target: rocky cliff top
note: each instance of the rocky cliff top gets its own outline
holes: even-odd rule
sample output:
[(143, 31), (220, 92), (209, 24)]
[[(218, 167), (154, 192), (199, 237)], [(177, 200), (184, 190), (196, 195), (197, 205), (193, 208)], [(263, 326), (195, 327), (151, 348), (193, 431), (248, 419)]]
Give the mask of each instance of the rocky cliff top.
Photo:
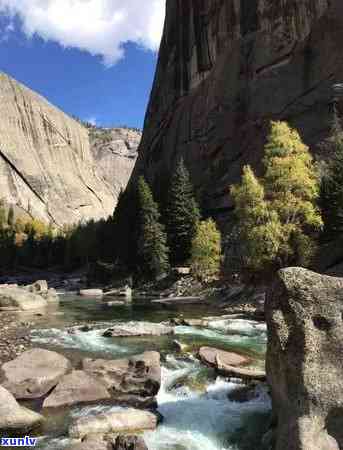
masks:
[[(125, 186), (134, 164), (134, 158), (128, 160), (123, 152), (112, 158), (111, 149), (112, 137), (115, 142), (120, 140), (119, 136), (126, 136), (126, 140), (132, 148), (132, 157), (135, 151), (134, 139), (119, 130), (107, 131), (111, 136), (111, 143), (103, 140), (99, 135), (91, 144), (88, 130), (77, 121), (69, 117), (42, 97), (5, 74), (0, 72), (0, 196), (9, 204), (15, 205), (17, 210), (22, 211), (40, 219), (60, 226), (90, 219), (99, 219), (111, 215), (117, 201), (117, 190), (113, 187), (116, 183)], [(112, 164), (117, 167), (108, 169)]]

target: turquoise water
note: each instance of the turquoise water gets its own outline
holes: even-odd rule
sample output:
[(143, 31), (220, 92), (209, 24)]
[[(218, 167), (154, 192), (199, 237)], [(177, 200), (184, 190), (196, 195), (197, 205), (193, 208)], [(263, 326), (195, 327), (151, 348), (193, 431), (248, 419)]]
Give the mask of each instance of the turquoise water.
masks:
[[(163, 322), (175, 317), (198, 318), (218, 315), (217, 305), (188, 305), (168, 306), (152, 304), (148, 301), (134, 303), (131, 305), (109, 306), (99, 299), (84, 299), (73, 296), (63, 296), (59, 309), (39, 321), (32, 333), (32, 338), (36, 345), (55, 350), (68, 356), (76, 364), (85, 356), (113, 358), (119, 358), (149, 350), (158, 350), (162, 357), (162, 385), (158, 398), (159, 411), (165, 419), (156, 431), (144, 434), (149, 450), (258, 450), (260, 438), (267, 426), (270, 409), (270, 401), (265, 389), (259, 387), (254, 399), (244, 403), (236, 403), (228, 399), (228, 393), (240, 387), (238, 380), (234, 382), (217, 377), (213, 371), (203, 366), (194, 356), (199, 347), (205, 345), (238, 352), (253, 357), (256, 366), (263, 366), (266, 343), (266, 333), (265, 326), (256, 322), (237, 319), (212, 320), (208, 327), (176, 327), (174, 336), (155, 338), (106, 338), (102, 336), (104, 330), (117, 323), (130, 322), (140, 321)], [(74, 416), (96, 413), (111, 407), (99, 404), (91, 407), (75, 408), (48, 416), (47, 424), (40, 437), (39, 449), (61, 449), (70, 444), (67, 434), (68, 425)], [(173, 345), (174, 338), (188, 346), (189, 354), (181, 356), (175, 353)], [(79, 325), (86, 322), (92, 323), (92, 331), (84, 332), (79, 330)]]

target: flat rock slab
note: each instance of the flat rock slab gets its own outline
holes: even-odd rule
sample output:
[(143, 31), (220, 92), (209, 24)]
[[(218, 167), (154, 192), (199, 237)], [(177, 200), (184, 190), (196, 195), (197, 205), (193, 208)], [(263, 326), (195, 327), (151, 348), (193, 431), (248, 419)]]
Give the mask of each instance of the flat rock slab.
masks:
[(109, 399), (110, 395), (104, 384), (99, 381), (86, 372), (75, 370), (61, 379), (59, 383), (50, 395), (50, 396), (46, 398), (43, 404), (43, 408), (54, 408), (71, 406), (83, 403), (92, 403), (98, 401)]
[(85, 297), (103, 297), (104, 293), (103, 290), (99, 289), (88, 289), (84, 290), (80, 290), (79, 295)]
[(239, 366), (246, 365), (251, 361), (247, 357), (234, 353), (225, 351), (210, 347), (201, 347), (198, 354), (201, 361), (206, 364), (212, 367), (218, 368), (217, 363), (218, 357), (222, 363), (231, 366)]
[(126, 409), (117, 411), (99, 414), (95, 416), (82, 417), (74, 421), (69, 428), (69, 434), (71, 438), (81, 439), (88, 434), (127, 433), (141, 431), (156, 430), (158, 423), (158, 417), (154, 414), (150, 412), (136, 409)]
[(13, 310), (24, 311), (35, 310), (44, 308), (48, 306), (47, 300), (40, 295), (36, 293), (30, 292), (24, 288), (22, 288), (15, 286), (0, 286), (0, 309), (9, 310), (9, 309)]
[(163, 298), (151, 301), (153, 302), (151, 303), (164, 304), (171, 304), (175, 303), (186, 304), (192, 304), (203, 303), (205, 298), (201, 297), (169, 297), (167, 298)]
[(19, 433), (26, 433), (36, 428), (44, 422), (44, 418), (40, 415), (26, 408), (20, 406), (12, 394), (2, 386), (0, 386), (0, 435), (3, 435), (8, 432)]
[(82, 364), (83, 370), (95, 377), (107, 387), (111, 395), (124, 403), (135, 404), (139, 404), (153, 398), (158, 394), (161, 384), (161, 377), (160, 354), (157, 352), (146, 352), (141, 355), (136, 356), (126, 359), (115, 360), (89, 359), (84, 359)]
[(13, 394), (16, 399), (37, 399), (47, 394), (52, 388), (56, 386), (60, 379), (72, 369), (71, 363), (63, 356), (57, 353), (43, 349), (32, 349), (25, 352), (15, 359), (2, 365), (1, 372), (3, 381), (2, 385)]
[(239, 378), (243, 380), (248, 382), (253, 381), (261, 381), (265, 382), (267, 379), (265, 371), (260, 370), (252, 368), (248, 368), (238, 367), (223, 363), (219, 357), (217, 357), (217, 369), (220, 374), (227, 377)]
[(111, 328), (105, 331), (103, 335), (105, 337), (129, 337), (156, 336), (170, 335), (174, 334), (174, 328), (166, 325), (156, 323), (144, 322), (130, 322), (118, 325)]

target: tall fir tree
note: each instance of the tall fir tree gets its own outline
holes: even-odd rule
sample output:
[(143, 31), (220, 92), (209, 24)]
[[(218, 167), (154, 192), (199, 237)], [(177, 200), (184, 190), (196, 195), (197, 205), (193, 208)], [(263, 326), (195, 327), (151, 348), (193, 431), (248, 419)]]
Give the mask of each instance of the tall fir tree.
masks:
[(335, 108), (331, 134), (326, 143), (326, 148), (330, 157), (326, 172), (323, 176), (321, 181), (320, 202), (324, 224), (324, 237), (326, 241), (343, 235), (343, 129), (339, 117)]
[(144, 277), (155, 278), (167, 272), (169, 268), (167, 238), (164, 227), (160, 222), (160, 215), (157, 204), (154, 200), (150, 187), (143, 177), (140, 177), (138, 183), (139, 226), (139, 233), (137, 245), (137, 251), (140, 271)]
[(166, 213), (165, 221), (167, 230), (168, 242), (171, 254), (171, 260), (173, 264), (178, 265), (186, 263), (190, 259), (191, 253), (192, 243), (197, 231), (197, 226), (201, 218), (199, 207), (195, 197), (190, 175), (182, 157), (178, 162), (174, 173), (171, 179), (168, 193)]

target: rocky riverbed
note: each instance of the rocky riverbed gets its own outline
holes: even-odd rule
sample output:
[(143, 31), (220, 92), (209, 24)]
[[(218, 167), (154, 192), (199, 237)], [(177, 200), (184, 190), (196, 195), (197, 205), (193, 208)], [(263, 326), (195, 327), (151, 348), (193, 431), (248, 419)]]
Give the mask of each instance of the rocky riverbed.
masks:
[[(168, 450), (207, 450), (256, 449), (262, 433), (267, 427), (270, 404), (263, 376), (266, 333), (265, 324), (257, 319), (255, 307), (237, 299), (231, 311), (227, 303), (210, 300), (196, 304), (184, 304), (179, 301), (166, 304), (155, 303), (147, 297), (135, 299), (128, 303), (114, 299), (61, 295), (58, 303), (50, 303), (42, 310), (2, 312), (4, 327), (0, 332), (2, 385), (7, 391), (7, 398), (13, 395), (18, 403), (15, 409), (21, 415), (23, 406), (40, 416), (33, 433), (38, 439), (38, 448), (56, 450), (67, 448), (71, 450), (101, 449)], [(128, 442), (118, 437), (124, 429), (132, 435)], [(45, 389), (40, 378), (43, 373), (45, 382), (50, 380)], [(51, 368), (62, 367), (58, 373), (51, 374)]]

